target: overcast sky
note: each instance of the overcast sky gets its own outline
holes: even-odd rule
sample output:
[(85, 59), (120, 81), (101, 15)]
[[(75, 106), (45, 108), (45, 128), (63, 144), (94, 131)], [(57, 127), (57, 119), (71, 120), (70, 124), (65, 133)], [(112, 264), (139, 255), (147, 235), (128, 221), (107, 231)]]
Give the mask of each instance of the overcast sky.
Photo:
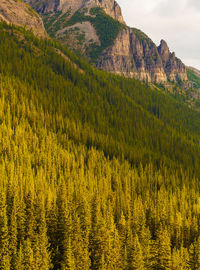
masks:
[(127, 25), (141, 29), (144, 32), (158, 45), (161, 39), (166, 40), (171, 51), (175, 51), (177, 57), (179, 57), (186, 65), (190, 65), (200, 69), (200, 0), (117, 0), (122, 9), (123, 14)]

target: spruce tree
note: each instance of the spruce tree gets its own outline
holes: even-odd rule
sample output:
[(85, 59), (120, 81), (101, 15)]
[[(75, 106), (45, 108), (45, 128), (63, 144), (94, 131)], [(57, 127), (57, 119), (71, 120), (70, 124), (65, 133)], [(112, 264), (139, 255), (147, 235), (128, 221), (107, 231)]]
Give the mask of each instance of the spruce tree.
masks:
[(139, 270), (144, 270), (144, 262), (142, 250), (141, 245), (139, 241), (138, 235), (135, 235), (133, 238), (132, 243), (133, 243), (131, 247), (129, 248), (128, 265), (128, 269)]
[(44, 200), (41, 200), (40, 202), (40, 206), (38, 206), (39, 209), (37, 225), (38, 229), (37, 227), (38, 234), (37, 232), (37, 240), (35, 248), (37, 252), (37, 259), (38, 269), (45, 270), (47, 270), (51, 268), (51, 260), (49, 248), (49, 243), (47, 235), (47, 228), (45, 215)]
[(17, 224), (16, 207), (16, 200), (14, 197), (13, 202), (12, 210), (10, 219), (9, 234), (9, 249), (11, 260), (11, 269), (17, 269), (18, 261), (18, 256), (17, 252), (18, 242), (17, 235), (18, 237), (17, 230)]
[(9, 237), (7, 220), (6, 205), (6, 200), (4, 191), (2, 190), (0, 193), (0, 270), (10, 270), (10, 264), (9, 247)]
[(153, 269), (158, 270), (165, 270), (170, 269), (171, 265), (171, 243), (168, 231), (167, 230), (160, 227), (156, 235), (157, 239), (156, 240), (152, 242), (151, 251), (152, 261), (151, 265), (152, 264)]

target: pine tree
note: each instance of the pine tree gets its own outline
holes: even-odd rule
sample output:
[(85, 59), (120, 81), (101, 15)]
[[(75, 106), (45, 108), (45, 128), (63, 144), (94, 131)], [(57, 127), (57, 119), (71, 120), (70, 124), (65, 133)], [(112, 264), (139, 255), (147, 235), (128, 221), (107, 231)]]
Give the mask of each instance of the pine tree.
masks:
[(15, 264), (15, 268), (13, 269), (20, 270), (25, 270), (24, 265), (24, 255), (22, 247), (22, 245), (20, 244), (17, 255), (17, 259)]
[(194, 244), (191, 245), (189, 251), (190, 261), (189, 259), (189, 264), (192, 270), (195, 270), (200, 269), (200, 237), (197, 237), (199, 238), (195, 240)]
[(143, 257), (145, 269), (150, 269), (151, 267), (151, 263), (152, 259), (150, 250), (151, 246), (151, 234), (149, 228), (143, 225), (139, 234), (139, 240), (140, 242), (143, 255)]
[(161, 227), (157, 232), (157, 238), (156, 240), (152, 242), (151, 252), (152, 260), (152, 265), (153, 269), (158, 270), (165, 270), (170, 269), (171, 265), (171, 243), (168, 231), (165, 229), (164, 229)]
[(16, 207), (16, 200), (14, 197), (13, 202), (12, 210), (10, 219), (9, 234), (9, 249), (11, 260), (11, 269), (17, 269), (18, 261), (17, 248), (18, 244), (17, 233), (17, 224)]
[(10, 270), (10, 265), (9, 246), (9, 239), (8, 228), (7, 219), (6, 206), (6, 202), (5, 195), (4, 191), (1, 191), (0, 194), (0, 270)]
[(63, 261), (61, 263), (61, 270), (76, 270), (76, 267), (75, 260), (72, 248), (71, 242), (71, 238), (69, 235), (66, 239), (65, 237), (64, 244), (64, 248)]
[(144, 261), (142, 251), (141, 244), (140, 244), (138, 236), (136, 235), (133, 239), (133, 243), (129, 250), (129, 254), (128, 259), (129, 263), (128, 265), (128, 269), (137, 270), (144, 270)]
[(73, 219), (72, 234), (73, 244), (72, 246), (75, 260), (76, 264), (76, 269), (79, 270), (79, 269), (86, 270), (90, 268), (90, 263), (91, 265), (89, 254), (89, 232), (86, 231), (87, 229), (87, 227), (85, 227), (85, 231), (83, 231), (82, 231), (79, 217), (76, 215), (74, 215)]
[(49, 243), (47, 235), (46, 219), (45, 216), (44, 201), (42, 200), (41, 199), (39, 209), (37, 230), (38, 230), (36, 246), (35, 246), (37, 253), (37, 258), (38, 269), (44, 270), (48, 270), (51, 268), (51, 264), (49, 247)]
[(25, 226), (26, 224), (25, 233), (26, 231), (26, 236), (33, 244), (35, 240), (35, 238), (36, 222), (35, 217), (36, 219), (35, 215), (34, 211), (35, 211), (34, 207), (33, 196), (33, 191), (29, 191), (29, 192), (25, 199), (26, 209), (26, 221)]
[(106, 265), (105, 257), (101, 257), (104, 256), (106, 245), (107, 234), (105, 226), (105, 222), (102, 216), (99, 206), (99, 199), (96, 195), (93, 200), (92, 211), (92, 224), (90, 236), (90, 244), (91, 268), (94, 270), (103, 269), (107, 266)]
[(66, 187), (64, 183), (62, 183), (60, 187), (60, 188), (57, 200), (58, 210), (58, 228), (57, 232), (58, 238), (58, 265), (60, 265), (61, 269), (66, 270), (70, 269), (70, 266), (73, 270), (75, 264), (73, 251), (72, 248), (72, 242), (71, 244), (72, 238), (72, 217), (69, 209), (69, 205), (67, 204)]
[(23, 250), (22, 248), (23, 258), (23, 266), (25, 270), (31, 270), (36, 268), (38, 270), (35, 266), (36, 266), (36, 261), (34, 257), (34, 252), (32, 248), (31, 241), (28, 239), (26, 239), (23, 244)]
[(106, 265), (107, 269), (113, 270), (118, 269), (118, 270), (123, 269), (121, 254), (122, 250), (122, 247), (119, 235), (115, 225), (113, 217), (111, 213), (111, 209), (109, 209), (108, 218), (107, 216), (108, 221), (107, 228), (107, 233), (106, 246), (104, 254), (104, 258), (106, 261)]
[(189, 262), (189, 255), (187, 249), (182, 247), (182, 245), (179, 251), (179, 249), (175, 249), (175, 248), (173, 249), (172, 258), (172, 262), (171, 269), (174, 270), (181, 270), (192, 269), (191, 267), (190, 269)]

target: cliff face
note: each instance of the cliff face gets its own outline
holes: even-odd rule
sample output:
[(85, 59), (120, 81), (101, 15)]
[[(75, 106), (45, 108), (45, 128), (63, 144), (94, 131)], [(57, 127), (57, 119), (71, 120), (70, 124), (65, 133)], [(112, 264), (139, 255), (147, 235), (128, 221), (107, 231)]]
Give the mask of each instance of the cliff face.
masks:
[(176, 58), (174, 51), (173, 53), (170, 52), (167, 43), (163, 40), (161, 40), (161, 42), (158, 48), (158, 51), (163, 63), (163, 66), (169, 80), (173, 81), (180, 80), (182, 81), (187, 80), (186, 66), (184, 65), (180, 59)]
[(126, 76), (127, 77), (133, 77), (142, 80), (150, 82), (162, 83), (168, 81), (166, 80), (176, 81), (183, 80), (181, 81), (187, 80), (186, 68), (184, 64), (180, 60), (175, 57), (175, 53), (170, 52), (166, 42), (162, 39), (160, 45), (157, 49), (155, 44), (143, 33), (140, 30), (127, 28), (120, 32), (113, 46), (105, 50), (99, 59), (97, 65), (98, 68), (106, 70), (110, 72)]
[[(112, 0), (24, 0), (33, 6), (38, 12), (42, 14), (47, 30), (53, 37), (82, 55), (93, 61), (98, 68), (106, 70), (110, 72), (151, 82), (163, 83), (168, 80), (175, 81), (182, 81), (187, 80), (187, 75), (185, 66), (180, 60), (176, 58), (175, 54), (170, 52), (166, 42), (162, 39), (158, 48), (144, 33), (139, 30), (128, 27), (125, 23), (119, 6), (116, 1)], [(108, 15), (113, 18), (113, 21), (108, 23), (107, 17), (91, 13), (92, 8), (100, 8)], [(92, 57), (95, 53), (98, 57), (94, 60)], [(108, 24), (111, 25), (109, 29)]]
[(42, 37), (47, 37), (47, 34), (44, 27), (43, 22), (39, 15), (29, 6), (23, 3), (22, 1), (18, 0), (1, 0), (0, 3), (0, 21), (4, 21), (8, 23), (14, 24), (18, 26), (25, 27), (29, 30), (32, 30), (35, 35)]

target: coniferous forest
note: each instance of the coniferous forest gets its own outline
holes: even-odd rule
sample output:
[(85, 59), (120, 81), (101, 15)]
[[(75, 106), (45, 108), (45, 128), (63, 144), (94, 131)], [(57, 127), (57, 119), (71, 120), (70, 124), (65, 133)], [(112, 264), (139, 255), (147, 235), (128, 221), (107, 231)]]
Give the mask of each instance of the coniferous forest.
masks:
[(166, 93), (154, 89), (145, 83), (113, 75), (97, 70), (52, 40), (38, 40), (33, 34), (22, 29), (1, 23), (0, 28), (0, 270), (45, 270), (49, 269), (74, 270), (135, 270), (200, 269), (200, 148), (200, 113), (190, 108)]

